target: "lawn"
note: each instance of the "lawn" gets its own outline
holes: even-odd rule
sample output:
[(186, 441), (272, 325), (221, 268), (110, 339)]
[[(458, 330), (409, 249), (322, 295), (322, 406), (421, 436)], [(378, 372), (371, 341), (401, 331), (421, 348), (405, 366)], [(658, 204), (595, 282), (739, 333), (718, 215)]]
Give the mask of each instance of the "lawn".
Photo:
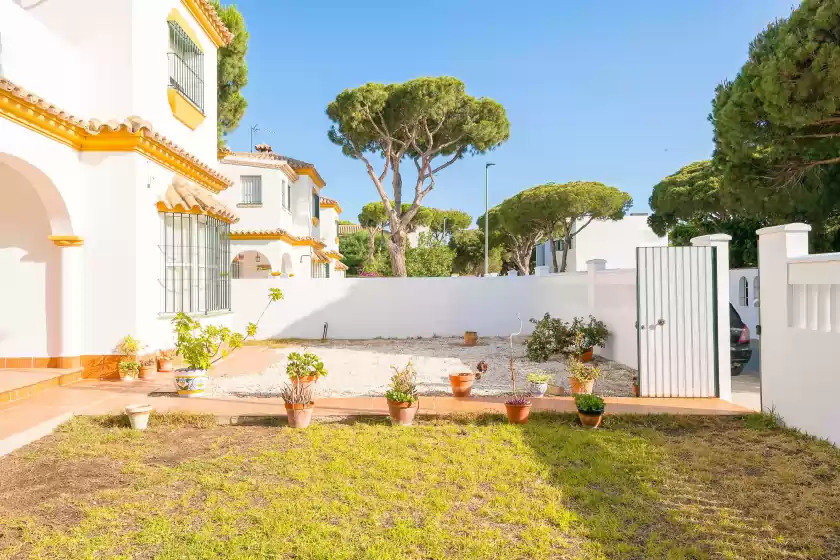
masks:
[(840, 558), (840, 450), (776, 426), (770, 417), (607, 417), (603, 429), (586, 431), (570, 415), (537, 415), (525, 426), (510, 426), (499, 416), (427, 420), (412, 428), (393, 428), (380, 418), (315, 424), (304, 432), (269, 426), (217, 427), (211, 418), (198, 416), (156, 416), (153, 429), (143, 434), (124, 429), (115, 418), (76, 418), (53, 435), (0, 461), (0, 557), (77, 558), (501, 559), (744, 558)]

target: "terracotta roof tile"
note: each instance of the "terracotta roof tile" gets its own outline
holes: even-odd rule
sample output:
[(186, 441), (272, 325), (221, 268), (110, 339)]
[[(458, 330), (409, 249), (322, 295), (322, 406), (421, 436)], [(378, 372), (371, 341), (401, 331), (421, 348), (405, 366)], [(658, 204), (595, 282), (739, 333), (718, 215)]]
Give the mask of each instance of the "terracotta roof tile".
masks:
[(229, 45), (231, 42), (234, 36), (221, 19), (216, 11), (215, 7), (207, 0), (196, 0), (199, 6), (211, 22), (216, 30), (223, 38), (225, 45)]
[(179, 175), (175, 175), (172, 182), (157, 205), (158, 209), (165, 212), (182, 212), (208, 215), (229, 223), (235, 223), (239, 221), (238, 215), (223, 203), (217, 200), (205, 189), (188, 181)]
[(335, 269), (340, 271), (344, 271), (349, 270), (349, 267), (343, 263), (339, 261), (335, 263)]

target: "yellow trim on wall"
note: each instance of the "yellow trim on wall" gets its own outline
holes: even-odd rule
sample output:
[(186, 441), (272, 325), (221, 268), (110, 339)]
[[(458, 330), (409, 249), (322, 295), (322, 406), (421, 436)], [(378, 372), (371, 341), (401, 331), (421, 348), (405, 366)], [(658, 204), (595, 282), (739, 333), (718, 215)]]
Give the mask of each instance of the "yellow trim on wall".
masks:
[(281, 240), (286, 242), (293, 246), (308, 246), (321, 249), (326, 245), (313, 239), (302, 239), (293, 237), (286, 233), (236, 233), (232, 232), (230, 235), (230, 240)]
[(182, 4), (196, 21), (215, 46), (219, 48), (226, 46), (226, 42), (224, 38), (217, 29), (200, 5), (201, 0), (182, 0)]
[(192, 27), (182, 15), (174, 7), (167, 16), (167, 21), (173, 21), (177, 23), (191, 39), (196, 46), (202, 53), (204, 52), (197, 34)]
[(84, 242), (83, 238), (78, 236), (48, 236), (48, 239), (53, 242), (56, 246), (63, 247), (75, 247), (82, 246)]
[(324, 187), (326, 183), (314, 167), (303, 167), (295, 170), (298, 175), (305, 175), (310, 177), (317, 187), (322, 188)]
[(100, 151), (137, 152), (167, 169), (182, 175), (205, 188), (217, 193), (229, 187), (232, 182), (221, 176), (217, 176), (195, 161), (190, 159), (187, 154), (164, 142), (143, 127), (134, 132), (122, 124), (118, 130), (109, 130), (105, 127), (98, 133), (91, 132), (83, 126), (65, 117), (64, 113), (51, 111), (37, 104), (31, 103), (4, 89), (0, 89), (0, 116), (79, 151)]
[(343, 210), (342, 209), (341, 207), (337, 202), (329, 203), (320, 202), (320, 208), (333, 208), (335, 209), (337, 214), (341, 214)]
[(175, 118), (194, 131), (205, 119), (205, 115), (180, 92), (169, 86), (167, 93), (170, 107)]

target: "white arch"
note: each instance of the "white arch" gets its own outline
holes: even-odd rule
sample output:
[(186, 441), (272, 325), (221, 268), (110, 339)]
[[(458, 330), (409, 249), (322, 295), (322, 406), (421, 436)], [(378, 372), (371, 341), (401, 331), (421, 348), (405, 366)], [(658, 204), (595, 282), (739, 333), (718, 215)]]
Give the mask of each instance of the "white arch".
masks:
[(50, 224), (51, 235), (71, 236), (75, 234), (67, 207), (61, 194), (51, 179), (37, 167), (18, 157), (8, 153), (0, 152), (0, 168), (6, 167), (6, 169), (18, 175), (35, 191), (44, 207)]
[(233, 261), (233, 277), (241, 279), (267, 278), (271, 277), (272, 268), (270, 260), (265, 254), (255, 250), (242, 250), (235, 255)]

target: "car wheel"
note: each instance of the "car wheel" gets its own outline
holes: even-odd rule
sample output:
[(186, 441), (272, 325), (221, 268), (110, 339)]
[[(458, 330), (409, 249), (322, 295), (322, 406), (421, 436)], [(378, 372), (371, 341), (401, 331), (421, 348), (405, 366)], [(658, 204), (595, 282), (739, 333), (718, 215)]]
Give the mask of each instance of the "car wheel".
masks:
[(733, 364), (731, 368), (731, 375), (734, 376), (739, 376), (743, 371), (745, 366), (746, 365), (742, 363), (740, 364)]

